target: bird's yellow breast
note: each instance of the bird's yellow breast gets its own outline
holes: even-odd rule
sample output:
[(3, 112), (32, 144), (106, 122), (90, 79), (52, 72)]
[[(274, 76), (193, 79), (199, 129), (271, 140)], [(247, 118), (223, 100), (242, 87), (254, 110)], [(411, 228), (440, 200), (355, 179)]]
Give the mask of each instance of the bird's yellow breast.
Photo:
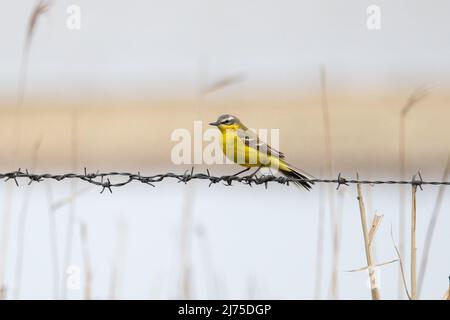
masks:
[(271, 166), (271, 162), (275, 160), (277, 161), (279, 160), (269, 155), (264, 154), (256, 149), (246, 145), (244, 141), (240, 138), (235, 130), (221, 130), (221, 137), (220, 141), (222, 150), (228, 159), (238, 164), (246, 167), (250, 167)]

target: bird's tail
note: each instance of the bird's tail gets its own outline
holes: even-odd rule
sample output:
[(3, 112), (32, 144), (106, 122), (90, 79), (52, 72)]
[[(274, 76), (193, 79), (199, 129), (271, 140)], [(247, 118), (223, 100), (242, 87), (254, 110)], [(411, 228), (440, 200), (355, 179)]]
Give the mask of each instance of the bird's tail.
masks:
[[(314, 177), (304, 172), (302, 172), (294, 167), (288, 164), (284, 165), (286, 166), (280, 167), (280, 169), (281, 173), (287, 177), (289, 178), (296, 179), (313, 179)], [(310, 181), (293, 181), (294, 184), (299, 187), (302, 187), (308, 191), (311, 189), (314, 182)]]

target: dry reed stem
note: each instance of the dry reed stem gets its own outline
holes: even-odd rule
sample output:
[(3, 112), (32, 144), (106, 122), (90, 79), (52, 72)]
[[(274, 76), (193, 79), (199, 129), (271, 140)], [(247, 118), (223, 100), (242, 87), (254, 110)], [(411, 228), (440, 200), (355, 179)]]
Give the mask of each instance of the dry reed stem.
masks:
[[(399, 251), (404, 254), (405, 232), (405, 191), (403, 186), (399, 186), (399, 240)], [(400, 179), (404, 181), (405, 175), (405, 120), (404, 116), (400, 116), (399, 133), (399, 151), (400, 173)], [(398, 298), (400, 299), (403, 297), (401, 288), (402, 284), (402, 280), (400, 276), (398, 278)]]
[[(70, 260), (72, 256), (73, 242), (73, 235), (75, 227), (76, 211), (76, 203), (77, 185), (76, 181), (72, 181), (71, 186), (70, 200), (69, 209), (69, 215), (67, 223), (65, 251), (63, 271), (62, 296), (62, 299), (65, 299), (67, 293), (66, 286), (68, 274), (67, 270), (70, 264)], [(78, 113), (76, 107), (72, 111), (71, 139), (71, 150), (72, 170), (75, 171), (77, 166), (78, 150), (78, 141), (77, 137), (78, 129)]]
[(450, 300), (450, 289), (448, 289), (445, 293), (442, 299), (443, 300)]
[(333, 247), (332, 259), (333, 263), (332, 268), (332, 278), (331, 295), (334, 299), (338, 299), (339, 293), (339, 266), (340, 262), (341, 242), (342, 219), (343, 213), (343, 203), (342, 199), (345, 189), (340, 190), (340, 191), (336, 206), (336, 210), (334, 214), (333, 230), (332, 234), (333, 236)]
[(449, 286), (445, 294), (444, 295), (443, 300), (450, 300), (450, 276), (449, 279)]
[(316, 272), (315, 279), (315, 283), (314, 296), (315, 300), (319, 300), (321, 295), (322, 279), (323, 262), (324, 238), (324, 226), (325, 210), (324, 203), (325, 193), (325, 189), (322, 184), (319, 188), (319, 195), (318, 199), (319, 203), (318, 207), (319, 207), (318, 221), (317, 228), (318, 228), (317, 233), (317, 243), (315, 267)]
[(26, 86), (27, 74), (27, 70), (30, 50), (33, 38), (39, 18), (49, 10), (53, 1), (39, 0), (34, 7), (28, 21), (27, 32), (26, 31), (25, 41), (22, 53), (22, 60), (20, 65), (19, 78), (18, 92), (17, 99), (17, 104), (20, 108), (23, 104), (23, 102)]
[[(19, 216), (18, 228), (17, 237), (17, 250), (16, 263), (15, 280), (15, 284), (14, 299), (19, 299), (20, 295), (22, 277), (23, 265), (24, 248), (26, 229), (26, 222), (28, 215), (28, 211), (30, 199), (32, 194), (33, 187), (31, 184), (26, 190), (26, 191)], [(38, 153), (42, 140), (43, 139), (39, 139), (33, 146), (32, 157), (32, 169), (33, 171), (37, 164)]]
[(447, 291), (447, 300), (450, 300), (450, 276), (449, 278), (449, 287)]
[(324, 126), (324, 138), (326, 158), (326, 166), (327, 174), (331, 175), (332, 171), (332, 151), (331, 128), (328, 102), (327, 95), (326, 71), (325, 66), (321, 65), (320, 68), (321, 97), (322, 119)]
[(401, 117), (405, 118), (410, 111), (416, 104), (422, 100), (428, 95), (429, 91), (427, 87), (422, 86), (417, 88), (416, 88), (414, 92), (409, 96), (407, 101), (403, 107), (401, 111)]
[(408, 290), (406, 278), (405, 274), (404, 267), (400, 252), (395, 242), (393, 234), (392, 227), (391, 228), (391, 232), (390, 230), (391, 237), (398, 259), (400, 267), (400, 274), (404, 290), (409, 300), (411, 300), (411, 296)]
[[(331, 128), (327, 92), (326, 69), (324, 65), (320, 65), (321, 104), (322, 116), (322, 120), (324, 128), (325, 164), (325, 172), (330, 178), (332, 175), (332, 147)], [(337, 222), (335, 206), (335, 195), (332, 184), (328, 188), (329, 208), (331, 215), (331, 229), (333, 233), (332, 238), (333, 243), (331, 247), (335, 247), (335, 239), (339, 239), (340, 235), (335, 233), (340, 231), (340, 226), (336, 226)], [(339, 274), (337, 266), (337, 263), (339, 259), (339, 252), (333, 249), (332, 260), (332, 272), (330, 290), (332, 300), (333, 299), (337, 299), (338, 290)], [(318, 260), (323, 261), (323, 257), (317, 257)], [(324, 221), (318, 221), (319, 225), (324, 223)], [(317, 255), (323, 255), (323, 252), (318, 252)], [(317, 273), (317, 276), (322, 276), (321, 274)], [(320, 283), (320, 281), (316, 281), (316, 283)]]
[(110, 280), (108, 292), (108, 299), (111, 300), (116, 300), (117, 298), (117, 273), (118, 275), (117, 267), (113, 261), (111, 268)]
[(6, 299), (7, 290), (4, 278), (5, 278), (6, 264), (8, 249), (9, 231), (10, 227), (12, 198), (12, 185), (8, 184), (6, 187), (4, 212), (1, 224), (0, 253), (0, 300)]
[(120, 220), (117, 224), (117, 230), (115, 246), (114, 250), (115, 256), (112, 264), (109, 291), (108, 295), (110, 300), (115, 300), (118, 296), (118, 292), (120, 288), (121, 281), (121, 277), (124, 273), (124, 267), (128, 235), (128, 227), (125, 221)]
[(417, 185), (412, 185), (412, 192), (411, 215), (411, 296), (412, 300), (417, 300), (417, 258), (416, 253), (417, 255), (416, 238), (416, 220), (417, 216), (416, 211), (416, 203)]
[(210, 279), (209, 283), (212, 284), (208, 287), (210, 299), (219, 299), (221, 298), (219, 294), (220, 290), (219, 280), (214, 266), (213, 259), (211, 252), (208, 234), (205, 227), (201, 224), (198, 224), (195, 229), (195, 232), (199, 240), (199, 245), (201, 248), (202, 256), (204, 264), (206, 278)]
[(209, 84), (202, 89), (200, 93), (202, 95), (207, 95), (225, 88), (243, 81), (244, 77), (242, 74), (234, 74), (229, 76), (228, 76)]
[(192, 235), (193, 211), (193, 205), (195, 194), (195, 189), (192, 187), (186, 189), (184, 205), (182, 212), (182, 216), (180, 237), (181, 269), (181, 293), (182, 299), (188, 300), (192, 299), (191, 263), (191, 259), (190, 255)]
[(71, 195), (58, 201), (54, 201), (51, 186), (50, 184), (46, 184), (47, 188), (48, 212), (49, 224), (49, 228), (50, 244), (53, 269), (54, 293), (55, 299), (59, 298), (59, 291), (60, 287), (59, 280), (60, 275), (59, 264), (59, 259), (57, 239), (57, 233), (55, 216), (57, 210), (69, 204), (77, 197), (83, 194), (91, 188), (89, 186), (84, 188), (79, 191), (74, 195)]
[[(418, 295), (419, 297), (422, 290), (424, 280), (426, 273), (431, 246), (432, 241), (436, 224), (439, 216), (445, 190), (446, 189), (444, 185), (441, 185), (439, 188), (438, 195), (436, 199), (435, 204), (429, 224), (426, 233), (423, 254), (421, 260), (419, 271), (418, 286)], [(450, 173), (450, 155), (449, 153), (446, 166), (443, 174), (442, 181), (446, 181)]]
[(55, 208), (52, 207), (53, 200), (53, 196), (51, 187), (50, 183), (47, 183), (46, 186), (48, 206), (49, 231), (50, 244), (51, 258), (51, 262), (53, 270), (53, 283), (54, 299), (58, 299), (59, 295), (59, 261), (58, 254), (57, 235), (57, 231), (55, 217)]
[(80, 236), (82, 247), (82, 252), (85, 269), (85, 277), (84, 296), (84, 300), (88, 300), (92, 299), (92, 275), (90, 259), (89, 251), (88, 236), (87, 226), (85, 222), (80, 222)]
[[(37, 22), (40, 16), (50, 9), (51, 1), (45, 2), (44, 0), (40, 0), (34, 7), (32, 12), (28, 20), (27, 32), (25, 37), (25, 41), (22, 53), (22, 60), (20, 65), (17, 98), (16, 104), (20, 111), (23, 102), (23, 97), (25, 92), (26, 74), (28, 59), (34, 32), (36, 28)], [(6, 298), (6, 288), (4, 282), (4, 277), (6, 266), (6, 260), (8, 245), (11, 209), (12, 193), (12, 185), (8, 184), (6, 188), (5, 199), (6, 197), (4, 215), (2, 222), (2, 236), (0, 246), (0, 300)], [(14, 168), (20, 142), (21, 122), (21, 115), (17, 112), (14, 128), (12, 146), (13, 144), (13, 150), (10, 157), (14, 160), (12, 164)]]
[[(358, 200), (359, 205), (361, 222), (364, 240), (365, 250), (367, 263), (369, 274), (371, 289), (372, 300), (380, 300), (380, 294), (377, 285), (373, 262), (372, 259), (371, 245), (370, 241), (369, 234), (367, 227), (366, 215), (363, 197), (361, 189), (361, 186), (358, 182), (357, 186)], [(358, 173), (356, 178), (359, 179)]]
[[(419, 87), (409, 96), (405, 104), (400, 111), (399, 126), (399, 152), (400, 174), (400, 179), (404, 181), (406, 174), (406, 127), (406, 118), (409, 113), (415, 105), (425, 98), (428, 94), (428, 89), (424, 87)], [(405, 228), (406, 224), (405, 213), (405, 191), (403, 187), (404, 186), (400, 186), (399, 201), (399, 250), (402, 254), (405, 250), (405, 239), (406, 233)], [(399, 287), (398, 285), (399, 298), (403, 297), (402, 296), (401, 285), (401, 279), (399, 276)]]
[(76, 191), (75, 195), (69, 195), (69, 196), (57, 201), (52, 201), (50, 204), (50, 209), (54, 211), (56, 211), (67, 205), (71, 205), (69, 204), (76, 198), (84, 194), (91, 189), (91, 186), (88, 186)]

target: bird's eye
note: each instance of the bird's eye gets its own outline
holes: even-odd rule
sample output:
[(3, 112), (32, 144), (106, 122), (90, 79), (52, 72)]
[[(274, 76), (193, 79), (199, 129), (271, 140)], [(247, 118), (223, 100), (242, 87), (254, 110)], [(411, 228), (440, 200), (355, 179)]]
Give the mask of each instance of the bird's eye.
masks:
[(226, 120), (222, 122), (224, 123), (222, 124), (228, 125), (232, 124), (232, 120)]

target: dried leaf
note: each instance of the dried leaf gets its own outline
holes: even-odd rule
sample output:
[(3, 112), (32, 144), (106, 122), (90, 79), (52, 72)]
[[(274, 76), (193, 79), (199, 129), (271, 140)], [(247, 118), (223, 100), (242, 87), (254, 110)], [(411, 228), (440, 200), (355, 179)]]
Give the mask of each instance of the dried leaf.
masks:
[[(399, 261), (399, 259), (396, 259), (386, 262), (378, 264), (372, 267), (375, 267), (373, 268), (383, 266), (389, 264)], [(357, 272), (369, 269), (369, 267), (368, 266), (364, 266), (366, 267), (362, 267), (357, 269), (349, 270), (344, 271), (346, 272)]]

